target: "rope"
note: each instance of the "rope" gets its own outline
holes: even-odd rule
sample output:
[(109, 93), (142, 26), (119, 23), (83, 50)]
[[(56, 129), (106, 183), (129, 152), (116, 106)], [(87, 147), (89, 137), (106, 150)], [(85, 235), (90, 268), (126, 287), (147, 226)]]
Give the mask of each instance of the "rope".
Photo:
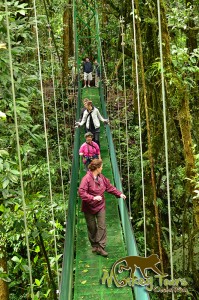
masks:
[(141, 164), (142, 184), (142, 195), (143, 209), (144, 229), (144, 235), (145, 253), (145, 257), (147, 256), (146, 241), (146, 215), (145, 198), (145, 194), (144, 175), (143, 159), (142, 140), (142, 134), (141, 117), (140, 100), (139, 81), (138, 65), (137, 50), (136, 34), (135, 19), (135, 8), (134, 10), (135, 5), (134, 0), (132, 0), (132, 6), (133, 24), (134, 44), (135, 65), (136, 77), (137, 98), (138, 106), (138, 111), (139, 127), (140, 147), (141, 160)]
[[(119, 150), (120, 148), (119, 155), (119, 170), (121, 175), (121, 135), (120, 118), (120, 112), (119, 114), (120, 106), (119, 98), (118, 89), (119, 91), (118, 85), (119, 87), (118, 80), (118, 72), (117, 75), (116, 79), (117, 89), (117, 97), (118, 111), (119, 129)], [(101, 39), (99, 36), (99, 42), (101, 57), (102, 64), (104, 72), (105, 82), (105, 83), (107, 87), (107, 100), (109, 97), (108, 98), (109, 91), (109, 87), (110, 83), (108, 79), (105, 65), (103, 53), (102, 48)], [(111, 113), (111, 107), (110, 109), (111, 104), (108, 107), (109, 112), (109, 116)], [(99, 22), (97, 22), (98, 26), (98, 31), (99, 29)], [(101, 69), (101, 73), (102, 75), (102, 71)], [(111, 123), (110, 126), (111, 128)], [(111, 101), (109, 102), (111, 103)]]
[(55, 84), (54, 67), (54, 62), (52, 50), (51, 37), (51, 30), (50, 25), (48, 25), (49, 39), (49, 45), (51, 61), (52, 80), (53, 89), (53, 93), (55, 112), (56, 122), (57, 136), (58, 148), (59, 158), (59, 162), (61, 179), (61, 183), (63, 200), (64, 205), (65, 219), (66, 221), (66, 207), (65, 196), (63, 180), (62, 160), (60, 141), (59, 130), (59, 126), (57, 110), (57, 104), (55, 88)]
[[(62, 106), (64, 121), (64, 129), (65, 133), (66, 149), (66, 153), (68, 164), (69, 167), (70, 165), (69, 153), (68, 144), (68, 140), (66, 128), (67, 128), (66, 121), (66, 116), (65, 112), (64, 99), (63, 91), (62, 80), (61, 83), (61, 92), (62, 102)], [(70, 168), (68, 168), (69, 180), (71, 180), (71, 172)], [(71, 129), (69, 126), (71, 139), (72, 141), (72, 136)]]
[(28, 261), (29, 273), (30, 281), (31, 297), (33, 300), (34, 296), (33, 285), (32, 272), (32, 268), (30, 256), (29, 238), (28, 233), (27, 217), (26, 212), (26, 205), (24, 193), (24, 187), (22, 171), (22, 166), (20, 150), (19, 135), (18, 126), (17, 113), (16, 104), (15, 89), (13, 72), (12, 57), (11, 48), (10, 29), (10, 25), (8, 15), (8, 9), (7, 0), (5, 0), (6, 20), (7, 29), (8, 49), (9, 56), (10, 74), (11, 78), (12, 94), (13, 102), (14, 114), (15, 126), (16, 134), (17, 150), (19, 165), (20, 178), (21, 192), (21, 196), (22, 200), (24, 217), (25, 234), (27, 253)]
[[(160, 2), (161, 1), (157, 0), (158, 15), (159, 35), (160, 58), (161, 62), (161, 74), (162, 92), (163, 112), (164, 132), (165, 152), (166, 168), (167, 186), (167, 190), (168, 210), (169, 230), (170, 254), (170, 258), (171, 272), (171, 278), (173, 281), (173, 259), (172, 240), (172, 236), (171, 217), (171, 209), (170, 192), (169, 185), (170, 187), (169, 178), (169, 173), (168, 154), (167, 136), (166, 113), (166, 109), (165, 92), (164, 77), (163, 60), (162, 41), (161, 19), (160, 10)], [(174, 299), (174, 293), (172, 293), (172, 299)]]
[[(61, 58), (59, 53), (57, 44), (55, 40), (54, 32), (53, 31), (51, 27), (51, 32), (52, 38), (55, 48), (59, 62), (60, 64), (61, 62)], [(48, 24), (50, 24), (50, 19), (49, 17), (47, 5), (45, 0), (43, 0), (45, 12), (46, 14)]]
[(125, 46), (124, 37), (124, 22), (124, 18), (122, 17), (120, 17), (120, 22), (122, 33), (121, 32), (122, 40), (122, 44), (121, 42), (122, 47), (122, 51), (123, 67), (123, 86), (124, 90), (125, 108), (125, 122), (126, 140), (126, 144), (127, 162), (127, 166), (128, 184), (129, 202), (129, 209), (130, 219), (132, 219), (131, 206), (131, 202), (130, 185), (130, 174), (129, 157), (129, 143), (128, 128), (127, 111), (127, 105), (126, 88), (126, 78), (125, 69), (124, 52), (124, 44)]
[(117, 109), (119, 124), (119, 132), (118, 136), (119, 146), (119, 170), (121, 175), (122, 167), (121, 161), (122, 162), (121, 156), (122, 158), (121, 145), (121, 131), (120, 120), (121, 122), (120, 117), (120, 107), (119, 94), (118, 90), (119, 92), (119, 88), (118, 73), (118, 69), (117, 72), (116, 76), (116, 81), (117, 87), (116, 85), (117, 95), (117, 103), (118, 101)]
[(56, 234), (55, 221), (53, 205), (52, 186), (51, 180), (50, 165), (49, 155), (48, 144), (47, 130), (46, 121), (45, 110), (44, 95), (43, 90), (42, 73), (40, 56), (39, 37), (38, 32), (37, 13), (36, 6), (36, 2), (37, 1), (33, 0), (33, 4), (35, 21), (36, 42), (37, 44), (38, 63), (39, 71), (40, 84), (41, 94), (42, 105), (43, 115), (44, 129), (46, 148), (46, 153), (47, 161), (48, 173), (49, 189), (50, 195), (51, 209), (53, 228), (54, 243), (54, 247), (56, 259), (57, 276), (58, 286), (59, 288), (59, 272), (57, 254), (57, 249)]
[(106, 85), (109, 86), (109, 81), (107, 76), (107, 72), (106, 71), (104, 59), (102, 49), (101, 42), (101, 38), (100, 40), (100, 44), (101, 52), (101, 56), (102, 64), (104, 72), (105, 82)]

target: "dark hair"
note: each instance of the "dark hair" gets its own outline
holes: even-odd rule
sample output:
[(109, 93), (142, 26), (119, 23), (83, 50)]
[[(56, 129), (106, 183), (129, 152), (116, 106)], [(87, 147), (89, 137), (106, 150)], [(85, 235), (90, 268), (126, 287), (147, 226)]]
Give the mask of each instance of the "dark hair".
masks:
[(101, 167), (102, 165), (102, 160), (100, 159), (93, 159), (89, 165), (88, 167), (90, 171), (95, 171), (96, 169)]
[(86, 138), (87, 137), (93, 137), (93, 134), (90, 132), (86, 132), (88, 133), (85, 133), (84, 137)]
[(92, 105), (92, 101), (90, 100), (88, 100), (87, 103), (87, 105)]

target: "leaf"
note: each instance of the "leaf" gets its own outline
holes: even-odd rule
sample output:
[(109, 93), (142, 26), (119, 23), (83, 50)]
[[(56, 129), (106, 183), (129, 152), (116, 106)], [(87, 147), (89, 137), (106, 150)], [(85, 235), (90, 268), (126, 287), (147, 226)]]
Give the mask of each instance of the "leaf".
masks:
[(0, 49), (8, 49), (6, 47), (6, 43), (0, 43)]
[(1, 149), (0, 152), (0, 156), (5, 156), (3, 155), (9, 156), (9, 153), (5, 150)]
[(35, 282), (37, 286), (40, 286), (40, 280), (36, 279), (35, 278)]
[(85, 280), (80, 283), (82, 284), (86, 284), (87, 280)]
[(41, 252), (40, 251), (40, 247), (37, 245), (34, 251), (37, 253)]
[(81, 272), (86, 273), (88, 272), (88, 269), (85, 269)]
[(15, 256), (10, 259), (13, 261), (19, 263), (21, 263), (21, 260), (16, 256)]
[(28, 273), (29, 271), (29, 266), (27, 265), (22, 265), (22, 267), (24, 270), (24, 271)]
[[(27, 3), (23, 3), (16, 6), (19, 8), (24, 8), (29, 4)], [(19, 3), (19, 2), (18, 1), (18, 3)]]
[(33, 238), (35, 238), (39, 235), (39, 231), (38, 230), (34, 230), (32, 233)]
[(37, 130), (37, 129), (41, 127), (42, 126), (38, 124), (34, 126), (33, 127), (31, 131), (33, 132)]
[(4, 212), (5, 209), (3, 204), (1, 204), (0, 207), (0, 212)]
[(62, 254), (60, 254), (56, 256), (55, 261), (57, 261), (61, 258), (59, 257), (62, 257)]
[(16, 205), (15, 203), (14, 211), (17, 211), (20, 206), (18, 203)]
[(9, 180), (15, 183), (19, 182), (18, 181), (18, 177), (10, 173), (8, 175)]
[(24, 16), (25, 16), (26, 12), (26, 11), (22, 9), (23, 10), (19, 10), (18, 13)]
[(50, 288), (45, 295), (44, 293), (44, 296), (47, 298), (51, 290)]
[(20, 173), (18, 170), (12, 169), (14, 170), (10, 170), (11, 173), (17, 175), (21, 174)]
[(2, 185), (4, 190), (7, 186), (8, 186), (10, 181), (7, 179), (5, 181), (4, 180)]
[(34, 258), (34, 262), (36, 265), (36, 263), (38, 259), (38, 255), (37, 254)]

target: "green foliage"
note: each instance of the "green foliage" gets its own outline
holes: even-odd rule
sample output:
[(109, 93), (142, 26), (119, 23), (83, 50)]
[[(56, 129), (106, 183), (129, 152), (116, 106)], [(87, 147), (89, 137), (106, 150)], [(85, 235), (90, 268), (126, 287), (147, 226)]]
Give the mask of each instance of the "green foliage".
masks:
[[(70, 129), (71, 124), (67, 124), (67, 137), (65, 137), (63, 110), (61, 95), (59, 88), (59, 79), (55, 80), (56, 84), (57, 107), (60, 126), (60, 149), (62, 157), (62, 166), (65, 200), (61, 186), (61, 181), (55, 112), (54, 100), (52, 90), (52, 67), (50, 61), (50, 48), (46, 47), (48, 43), (48, 37), (46, 16), (43, 15), (43, 7), (39, 4), (38, 24), (41, 35), (40, 44), (40, 52), (42, 59), (42, 75), (44, 90), (49, 157), (52, 192), (52, 204), (50, 199), (49, 176), (46, 154), (46, 144), (44, 130), (44, 119), (41, 99), (40, 80), (38, 73), (38, 62), (36, 48), (35, 22), (28, 4), (17, 1), (9, 1), (8, 3), (14, 79), (17, 117), (22, 168), (22, 175), (19, 171), (19, 160), (16, 147), (16, 132), (14, 116), (14, 108), (10, 73), (8, 49), (1, 48), (0, 63), (1, 72), (0, 85), (0, 110), (6, 114), (6, 120), (0, 119), (0, 245), (5, 246), (8, 272), (0, 268), (0, 278), (9, 283), (9, 299), (16, 300), (30, 298), (29, 281), (29, 269), (27, 255), (26, 234), (28, 235), (29, 241), (35, 299), (54, 299), (54, 290), (57, 285), (57, 261), (60, 272), (63, 249), (65, 215), (68, 208), (69, 174), (70, 164), (65, 154), (71, 142)], [(0, 20), (1, 42), (7, 41), (4, 7), (1, 4)], [(22, 200), (21, 179), (23, 184), (28, 232), (25, 234), (24, 219), (24, 205)], [(61, 71), (59, 63), (55, 61), (54, 73), (56, 78)], [(58, 30), (59, 32), (61, 24), (59, 15), (54, 20), (56, 24), (60, 23)], [(57, 242), (57, 256), (55, 255), (54, 240), (55, 234)], [(57, 12), (62, 13), (59, 3), (56, 8)], [(52, 220), (52, 210), (54, 214), (54, 224)], [(50, 279), (48, 264), (51, 272)], [(53, 47), (52, 52), (56, 52)]]
[[(49, 33), (46, 27), (47, 17), (42, 3), (37, 1), (39, 36), (43, 80), (50, 165), (50, 175), (46, 158), (46, 147), (38, 65), (35, 29), (35, 22), (31, 5), (14, 0), (8, 2), (17, 116), (22, 166), (22, 173), (32, 268), (34, 288), (34, 299), (53, 299), (53, 285), (49, 275), (48, 263), (56, 284), (56, 262), (61, 270), (60, 260), (63, 250), (65, 213), (68, 208), (68, 200), (70, 160), (65, 156), (72, 142), (70, 130), (72, 110), (65, 113), (67, 120), (67, 137), (64, 137), (65, 131), (62, 113), (62, 100), (69, 108), (68, 101), (61, 98), (60, 84), (61, 70), (54, 47), (51, 49), (55, 60), (54, 70), (56, 78), (57, 109), (60, 128), (60, 148), (63, 159), (62, 163), (65, 199), (62, 194), (55, 113), (52, 89), (52, 77), (51, 54), (49, 46)], [(199, 248), (197, 243), (198, 237), (193, 219), (192, 197), (186, 190), (187, 180), (182, 140), (177, 114), (182, 102), (181, 90), (187, 91), (189, 96), (196, 147), (198, 149), (198, 62), (199, 52), (197, 48), (190, 51), (188, 44), (189, 38), (199, 25), (199, 16), (196, 3), (170, 1), (164, 4), (166, 9), (171, 51), (170, 56), (171, 62), (170, 69), (165, 65), (165, 78), (167, 114), (170, 188), (174, 268), (176, 277), (184, 276), (190, 273), (189, 280), (191, 287), (186, 299), (198, 299), (198, 289), (195, 284), (197, 277)], [(144, 255), (142, 181), (140, 143), (140, 132), (137, 113), (135, 69), (133, 57), (134, 45), (132, 26), (132, 8), (130, 2), (107, 1), (106, 5), (99, 6), (99, 15), (102, 23), (101, 36), (106, 70), (109, 82), (109, 97), (112, 98), (108, 105), (110, 119), (125, 193), (131, 195), (131, 208), (133, 219), (133, 225), (140, 253)], [(9, 57), (7, 48), (3, 46), (0, 50), (0, 66), (1, 70), (0, 83), (0, 110), (6, 114), (6, 120), (0, 119), (0, 244), (5, 246), (7, 259), (8, 273), (0, 267), (0, 278), (9, 283), (10, 300), (30, 299), (29, 282), (29, 270), (27, 257), (24, 224), (24, 210), (21, 191), (21, 180), (19, 170), (19, 160), (16, 149), (16, 134), (9, 64)], [(157, 198), (159, 213), (162, 243), (166, 266), (168, 270), (170, 250), (168, 224), (167, 186), (163, 133), (163, 124), (161, 96), (161, 69), (157, 31), (156, 4), (151, 2), (141, 3), (136, 8), (136, 21), (140, 21), (145, 76), (147, 100), (148, 104)], [(141, 127), (145, 192), (147, 239), (147, 252), (157, 251), (157, 242), (148, 144), (146, 122), (143, 99), (143, 89), (140, 70), (140, 53), (138, 53), (141, 111)], [(54, 0), (47, 3), (48, 15), (60, 55), (62, 51), (62, 16), (65, 5), (63, 1)], [(125, 15), (125, 66), (127, 94), (127, 107), (125, 112), (123, 89), (124, 72), (121, 57), (121, 31), (119, 20), (120, 15)], [(7, 33), (4, 4), (0, 4), (0, 41), (7, 44)], [(196, 155), (196, 175), (191, 181), (195, 187), (194, 199), (199, 199), (198, 168), (198, 155)], [(58, 252), (56, 257), (54, 249), (54, 234), (56, 234)], [(51, 178), (53, 202), (50, 201), (49, 174)], [(128, 136), (126, 136), (125, 117), (128, 121)], [(90, 46), (95, 55), (97, 50), (95, 44)], [(52, 208), (54, 212), (55, 222), (52, 221)], [(168, 45), (163, 44), (163, 52)], [(114, 70), (118, 62), (117, 74)], [(118, 77), (118, 82), (110, 80)], [(118, 102), (120, 106), (119, 114), (117, 110)], [(141, 13), (138, 19), (138, 9)], [(128, 179), (130, 183), (130, 191), (128, 185)]]

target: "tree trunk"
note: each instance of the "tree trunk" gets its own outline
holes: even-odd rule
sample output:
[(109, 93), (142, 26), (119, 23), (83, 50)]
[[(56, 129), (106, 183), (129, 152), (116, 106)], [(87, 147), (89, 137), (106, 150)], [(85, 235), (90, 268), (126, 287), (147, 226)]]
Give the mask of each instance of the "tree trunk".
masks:
[(166, 45), (163, 49), (164, 61), (164, 66), (166, 66), (167, 71), (172, 73), (170, 73), (175, 83), (171, 89), (178, 89), (179, 100), (178, 118), (181, 131), (182, 139), (183, 143), (185, 160), (186, 166), (186, 174), (190, 179), (194, 174), (193, 170), (195, 167), (192, 138), (191, 133), (191, 124), (190, 120), (191, 118), (190, 114), (189, 101), (188, 95), (185, 84), (178, 79), (175, 74), (175, 70), (172, 70), (172, 65), (170, 53), (170, 39), (167, 26), (166, 15), (163, 3), (161, 2), (161, 11), (162, 27), (162, 31), (163, 45)]
[[(163, 45), (166, 45), (163, 49), (164, 61), (166, 72), (170, 73), (175, 83), (174, 85), (169, 87), (171, 88), (170, 94), (174, 92), (178, 88), (178, 102), (179, 100), (177, 115), (180, 127), (182, 138), (184, 153), (185, 162), (186, 168), (186, 176), (190, 179), (194, 179), (195, 171), (195, 162), (193, 149), (193, 145), (191, 131), (191, 120), (189, 104), (189, 96), (187, 92), (187, 88), (183, 82), (181, 82), (175, 74), (175, 70), (172, 69), (172, 65), (170, 53), (170, 39), (167, 26), (166, 15), (163, 1), (161, 1), (161, 11), (162, 29)], [(199, 204), (198, 200), (193, 200), (194, 212), (196, 223), (199, 229)], [(188, 180), (186, 186), (187, 192), (187, 196), (189, 193), (193, 194), (194, 189), (194, 185)]]
[[(146, 120), (147, 132), (148, 154), (148, 156), (150, 164), (150, 180), (149, 187), (151, 184), (151, 190), (152, 198), (151, 200), (149, 195), (147, 205), (149, 209), (151, 215), (150, 218), (153, 219), (154, 213), (152, 208), (154, 204), (155, 215), (156, 231), (157, 235), (158, 245), (159, 254), (161, 262), (161, 268), (163, 273), (163, 260), (160, 231), (159, 213), (158, 208), (157, 201), (156, 186), (156, 182), (154, 168), (154, 160), (152, 150), (151, 134), (150, 125), (148, 106), (147, 96), (146, 91), (146, 86), (144, 70), (144, 63), (142, 46), (141, 39), (141, 33), (139, 17), (139, 5), (138, 0), (135, 1), (136, 4), (137, 14), (138, 15), (137, 22), (137, 29), (138, 47), (141, 75), (141, 80), (143, 89), (144, 103)], [(154, 248), (156, 248), (156, 241), (154, 241), (154, 229), (152, 227), (151, 230), (151, 234), (149, 235), (151, 239), (154, 243)]]
[(74, 56), (74, 44), (73, 29), (73, 17), (72, 4), (71, 2), (73, 1), (69, 0), (69, 56)]
[[(187, 39), (186, 41), (187, 47), (189, 50), (189, 52), (193, 52), (194, 49), (197, 49), (197, 34), (199, 33), (194, 30), (191, 29), (195, 27), (195, 23), (192, 17), (191, 16), (188, 20), (187, 24), (188, 28), (188, 31), (186, 31)], [(187, 8), (192, 6), (193, 7), (194, 5), (193, 0), (186, 0), (186, 4)]]
[[(3, 280), (0, 279), (0, 300), (8, 300), (9, 298), (8, 283)], [(2, 268), (4, 272), (7, 272), (7, 263), (6, 259), (5, 252), (4, 248), (1, 245), (0, 247), (0, 268)]]

